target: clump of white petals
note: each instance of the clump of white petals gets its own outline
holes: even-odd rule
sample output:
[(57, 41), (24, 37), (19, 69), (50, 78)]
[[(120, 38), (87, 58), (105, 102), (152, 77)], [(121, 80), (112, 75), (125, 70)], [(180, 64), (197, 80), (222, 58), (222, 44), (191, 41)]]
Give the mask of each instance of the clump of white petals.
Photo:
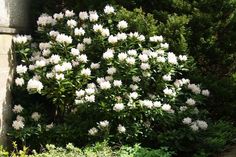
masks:
[(89, 11), (89, 20), (92, 22), (96, 22), (97, 21), (99, 17), (96, 11)]
[(118, 42), (118, 38), (116, 36), (110, 35), (108, 39), (108, 42), (112, 44), (114, 44)]
[(118, 112), (124, 109), (124, 104), (122, 103), (116, 103), (113, 108), (114, 111)]
[(163, 36), (153, 36), (149, 38), (150, 42), (163, 42)]
[(90, 129), (89, 128), (88, 134), (92, 136), (94, 136), (98, 133), (98, 129), (94, 127)]
[(202, 93), (201, 92), (201, 90), (199, 86), (195, 84), (190, 84), (188, 85), (188, 89), (190, 89), (193, 93), (198, 94)]
[(211, 95), (210, 94), (209, 90), (203, 90), (201, 91), (202, 95), (207, 96)]
[(193, 106), (197, 103), (196, 102), (194, 99), (190, 98), (188, 100), (187, 98), (186, 104), (191, 105), (189, 106)]
[(168, 104), (163, 104), (161, 108), (163, 111), (170, 111), (171, 110), (171, 106)]
[(81, 75), (88, 76), (92, 75), (91, 74), (91, 70), (88, 68), (83, 69), (81, 71)]
[(81, 53), (80, 52), (78, 49), (72, 48), (70, 52), (73, 56), (77, 56)]
[(75, 15), (74, 11), (72, 10), (66, 10), (65, 13), (65, 17), (71, 17)]
[(54, 20), (53, 17), (46, 14), (43, 14), (38, 18), (37, 23), (39, 26), (54, 25), (56, 24), (55, 18)]
[(125, 21), (124, 20), (120, 21), (117, 25), (118, 29), (121, 29), (119, 30), (124, 29), (128, 27), (128, 23)]
[(63, 18), (64, 16), (64, 14), (62, 13), (55, 13), (53, 16), (53, 17), (55, 20), (59, 20)]
[(23, 35), (15, 35), (17, 36), (13, 37), (13, 41), (14, 43), (23, 44), (30, 40), (31, 40), (31, 36)]
[(24, 85), (24, 83), (25, 83), (23, 78), (16, 78), (15, 81), (16, 86), (20, 86), (20, 87)]
[(15, 120), (14, 122), (13, 120), (12, 126), (15, 130), (19, 130), (24, 128), (24, 122), (20, 120)]
[(23, 111), (23, 107), (19, 104), (20, 105), (14, 105), (14, 108), (11, 110), (15, 113), (21, 113)]
[(189, 117), (187, 117), (182, 120), (183, 124), (187, 124), (188, 125), (192, 123), (192, 119)]
[(105, 120), (104, 121), (100, 121), (98, 124), (98, 127), (102, 129), (108, 127), (109, 125), (109, 121)]
[(79, 17), (81, 20), (85, 20), (89, 18), (89, 17), (88, 13), (84, 11), (85, 12), (81, 12), (79, 13)]
[(114, 56), (114, 50), (110, 49), (107, 49), (107, 51), (103, 53), (103, 58), (106, 59), (112, 59)]
[(22, 65), (18, 65), (16, 68), (16, 72), (19, 74), (23, 74), (26, 73), (28, 68), (26, 66)]
[(109, 14), (111, 14), (115, 12), (115, 10), (112, 6), (108, 5), (106, 5), (104, 9), (104, 13)]
[(33, 112), (31, 116), (32, 119), (37, 122), (41, 117), (41, 115), (37, 112)]
[(85, 32), (85, 30), (81, 27), (79, 28), (75, 28), (74, 30), (74, 34), (77, 36), (84, 36)]
[(67, 25), (71, 28), (72, 28), (76, 27), (77, 23), (75, 20), (72, 19), (67, 21)]
[(37, 91), (39, 94), (43, 88), (43, 84), (38, 80), (34, 79), (30, 79), (27, 84), (27, 90), (30, 91)]
[(64, 34), (59, 34), (58, 36), (57, 34), (56, 40), (57, 42), (62, 43), (71, 44), (72, 42), (72, 37)]

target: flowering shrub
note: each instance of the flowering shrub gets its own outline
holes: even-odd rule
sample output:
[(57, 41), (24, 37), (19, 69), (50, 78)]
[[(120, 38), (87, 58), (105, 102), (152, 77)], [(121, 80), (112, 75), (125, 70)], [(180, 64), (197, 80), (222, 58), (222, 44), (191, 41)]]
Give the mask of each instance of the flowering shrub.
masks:
[[(66, 134), (70, 136), (76, 136), (68, 139), (76, 141), (77, 137), (88, 140), (93, 141), (100, 139), (109, 139), (114, 142), (133, 142), (156, 141), (163, 134), (173, 130), (180, 129), (186, 132), (193, 134), (207, 129), (208, 125), (204, 119), (206, 118), (205, 113), (197, 108), (202, 106), (203, 98), (210, 95), (208, 89), (201, 89), (200, 85), (191, 83), (189, 79), (182, 78), (181, 73), (187, 70), (188, 58), (185, 54), (177, 56), (172, 52), (168, 51), (169, 46), (161, 35), (149, 34), (141, 34), (134, 25), (130, 26), (128, 22), (122, 18), (122, 11), (107, 5), (104, 9), (103, 13), (100, 14), (95, 11), (81, 11), (77, 17), (73, 11), (67, 10), (65, 12), (57, 13), (52, 16), (43, 13), (39, 18), (37, 22), (42, 41), (37, 43), (32, 43), (32, 39), (28, 36), (16, 36), (14, 39), (15, 47), (15, 51), (20, 57), (20, 63), (16, 68), (17, 76), (14, 83), (21, 88), (26, 90), (30, 94), (37, 94), (47, 97), (47, 105), (51, 105), (52, 114), (53, 118), (47, 119), (48, 113), (41, 113), (38, 111), (31, 111), (30, 118), (40, 129), (45, 131), (45, 137), (52, 130), (58, 126), (63, 125), (65, 132), (56, 130), (56, 133)], [(25, 110), (19, 105), (15, 105), (13, 111), (18, 115), (12, 125), (17, 133), (23, 131), (25, 126), (26, 120), (20, 115)], [(53, 142), (60, 140), (61, 136), (55, 137), (55, 134), (50, 134)], [(42, 117), (47, 120), (41, 120)], [(157, 145), (162, 142), (156, 142)]]

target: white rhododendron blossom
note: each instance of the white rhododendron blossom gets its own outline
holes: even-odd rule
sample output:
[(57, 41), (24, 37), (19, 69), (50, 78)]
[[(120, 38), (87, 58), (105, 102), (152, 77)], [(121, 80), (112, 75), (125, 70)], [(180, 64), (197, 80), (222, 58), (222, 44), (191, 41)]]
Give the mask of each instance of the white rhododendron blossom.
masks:
[(117, 26), (119, 30), (120, 29), (124, 29), (128, 27), (128, 23), (125, 21), (123, 20), (119, 22)]
[(104, 53), (103, 54), (103, 58), (106, 59), (110, 59), (114, 57), (114, 51), (115, 50), (109, 49)]
[(201, 90), (199, 86), (195, 84), (189, 84), (188, 87), (192, 92), (196, 94), (200, 94), (201, 92)]
[(98, 63), (92, 63), (90, 67), (92, 69), (98, 69), (100, 66), (100, 64)]
[(179, 55), (179, 57), (178, 57), (180, 61), (186, 61), (187, 60), (187, 56), (185, 55)]
[(114, 13), (115, 9), (111, 6), (107, 5), (106, 7), (105, 5), (104, 11), (106, 14), (110, 14)]
[(198, 131), (199, 129), (199, 127), (198, 127), (196, 122), (193, 122), (190, 127), (193, 131)]
[(24, 122), (25, 120), (25, 118), (19, 115), (17, 115), (16, 119), (17, 121), (21, 121)]
[(71, 28), (72, 28), (76, 27), (77, 23), (75, 20), (72, 19), (67, 21), (67, 25)]
[(119, 40), (123, 41), (121, 40), (126, 40), (127, 39), (127, 35), (124, 33), (119, 33), (116, 35), (117, 37), (118, 42)]
[(171, 81), (171, 75), (165, 75), (162, 77), (164, 81)]
[(187, 98), (186, 104), (190, 105), (191, 106), (195, 105), (196, 103), (196, 101), (194, 99), (190, 98), (188, 100)]
[(120, 124), (119, 124), (117, 128), (118, 132), (121, 133), (125, 133), (126, 132), (126, 128)]
[(127, 54), (125, 53), (119, 53), (118, 55), (118, 59), (121, 61), (123, 61), (127, 58)]
[(84, 36), (85, 32), (85, 30), (84, 29), (80, 27), (81, 28), (75, 28), (74, 30), (74, 34), (77, 36)]
[(91, 70), (88, 68), (84, 69), (82, 69), (81, 74), (82, 75), (86, 76), (90, 76), (91, 74)]
[(104, 27), (100, 24), (97, 24), (93, 25), (93, 28), (94, 32), (102, 32), (103, 28)]
[(27, 90), (30, 91), (36, 91), (40, 93), (43, 88), (43, 84), (38, 80), (34, 79), (30, 79), (27, 84)]
[(113, 86), (120, 87), (122, 85), (122, 81), (120, 80), (114, 80), (113, 84), (115, 85)]
[(161, 108), (162, 108), (163, 111), (170, 111), (171, 110), (171, 106), (168, 104), (163, 104)]
[(169, 47), (169, 44), (167, 43), (160, 43), (160, 47), (166, 49), (170, 48)]
[(37, 23), (39, 26), (54, 25), (55, 25), (56, 22), (54, 18), (53, 20), (53, 17), (46, 14), (43, 14), (38, 18)]
[[(102, 13), (96, 10), (82, 11), (76, 14), (71, 10), (66, 10), (60, 13), (56, 13), (52, 16), (43, 14), (38, 19), (38, 30), (40, 38), (34, 41), (41, 41), (33, 44), (30, 36), (18, 35), (13, 38), (14, 49), (19, 58), (19, 62), (16, 69), (15, 85), (33, 96), (43, 96), (43, 101), (34, 105), (29, 104), (30, 110), (19, 105), (15, 105), (12, 110), (16, 115), (11, 127), (19, 131), (26, 127), (31, 127), (27, 120), (34, 121), (34, 125), (36, 124), (48, 132), (54, 131), (53, 127), (61, 126), (64, 122), (72, 121), (74, 126), (68, 128), (76, 128), (77, 137), (82, 135), (92, 141), (108, 137), (122, 142), (137, 139), (148, 139), (153, 134), (156, 138), (160, 134), (176, 129), (185, 129), (194, 134), (207, 129), (209, 124), (201, 118), (207, 114), (202, 111), (204, 101), (210, 95), (210, 91), (182, 76), (188, 69), (191, 57), (168, 50), (170, 45), (165, 41), (171, 41), (170, 37), (166, 39), (160, 33), (158, 28), (158, 35), (146, 23), (144, 29), (138, 27), (145, 21), (128, 18), (124, 12), (124, 8), (115, 10), (112, 6), (106, 5)], [(33, 112), (42, 107), (43, 103), (51, 108), (42, 112)], [(25, 116), (25, 111), (31, 115)]]
[(58, 64), (61, 60), (61, 57), (58, 55), (52, 55), (49, 60), (50, 62), (54, 64)]
[(70, 36), (63, 34), (59, 34), (58, 36), (57, 34), (56, 40), (57, 42), (62, 43), (71, 44), (72, 43), (72, 39), (71, 36)]
[(51, 44), (47, 42), (43, 43), (40, 43), (39, 46), (40, 50), (43, 50), (51, 48)]
[(152, 38), (151, 36), (149, 40), (152, 42), (163, 42), (163, 36), (152, 36)]
[(97, 21), (99, 17), (96, 11), (89, 11), (89, 20), (92, 22), (96, 22)]
[(15, 113), (21, 113), (23, 111), (23, 107), (20, 105), (14, 105), (13, 109), (11, 110)]
[(198, 120), (196, 121), (199, 128), (205, 130), (208, 128), (208, 124), (204, 121), (200, 120)]
[(66, 18), (67, 17), (71, 17), (75, 15), (75, 14), (73, 10), (69, 11), (71, 10), (66, 10), (65, 13)]
[(113, 44), (117, 43), (118, 39), (116, 36), (111, 35), (110, 37), (109, 35), (108, 41), (109, 43)]
[(85, 20), (89, 18), (89, 16), (87, 12), (80, 12), (79, 15), (79, 17), (81, 20)]
[[(64, 14), (62, 13), (55, 13), (53, 16), (53, 17), (55, 20), (59, 20), (63, 18), (64, 16)], [(70, 11), (65, 11), (68, 13)], [(67, 13), (66, 15), (68, 15)]]
[(23, 78), (16, 78), (15, 81), (16, 86), (23, 86), (24, 84), (25, 83)]
[(118, 112), (124, 109), (124, 104), (122, 103), (118, 103), (114, 105), (113, 110)]
[(27, 72), (27, 67), (23, 65), (18, 65), (16, 68), (16, 72), (19, 74), (23, 74)]
[(41, 116), (38, 112), (33, 112), (31, 116), (32, 119), (37, 122), (37, 120), (38, 122)]
[(182, 122), (184, 123), (182, 124), (187, 124), (188, 125), (192, 123), (192, 119), (189, 117), (185, 118), (184, 118)]
[(202, 90), (201, 94), (202, 92), (202, 95), (207, 96), (211, 95), (210, 94), (209, 90)]
[(24, 126), (25, 126), (23, 121), (19, 120), (15, 120), (14, 122), (13, 120), (12, 126), (15, 130), (19, 130), (24, 128)]
[(83, 41), (84, 44), (91, 44), (92, 41), (91, 38), (84, 38)]
[(105, 128), (109, 126), (109, 122), (106, 120), (102, 121), (101, 120), (98, 124), (98, 127), (101, 128)]
[(15, 35), (17, 36), (13, 37), (13, 42), (16, 43), (23, 44), (29, 41), (30, 39), (31, 41), (31, 36), (25, 35)]
[[(105, 37), (110, 36), (110, 32), (109, 29), (105, 28), (101, 30), (101, 35)], [(117, 36), (117, 38), (118, 38), (118, 37)]]
[(89, 128), (88, 134), (92, 136), (96, 135), (98, 133), (98, 129), (94, 127), (90, 129)]
[(80, 52), (78, 49), (72, 48), (70, 52), (73, 56), (77, 56), (81, 53)]
[(109, 81), (105, 81), (100, 83), (100, 88), (102, 89), (106, 89), (104, 90), (109, 89), (111, 88), (111, 85)]

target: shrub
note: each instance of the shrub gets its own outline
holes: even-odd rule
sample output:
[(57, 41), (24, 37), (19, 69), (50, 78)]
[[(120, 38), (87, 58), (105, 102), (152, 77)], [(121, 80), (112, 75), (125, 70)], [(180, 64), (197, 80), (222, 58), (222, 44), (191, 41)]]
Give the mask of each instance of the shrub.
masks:
[(119, 149), (114, 149), (110, 148), (106, 142), (101, 142), (103, 143), (97, 143), (91, 146), (88, 146), (82, 149), (76, 147), (72, 144), (71, 143), (67, 144), (65, 148), (59, 147), (54, 146), (56, 145), (46, 145), (46, 148), (43, 152), (39, 153), (35, 152), (37, 151), (33, 151), (31, 155), (26, 155), (28, 152), (26, 148), (23, 150), (18, 151), (15, 144), (15, 150), (11, 152), (7, 152), (2, 148), (0, 149), (0, 153), (1, 157), (8, 157), (10, 153), (12, 157), (60, 157), (81, 156), (87, 156), (98, 157), (102, 156), (107, 157), (155, 157), (171, 157), (173, 153), (164, 148), (154, 150), (145, 148), (143, 148), (138, 145), (132, 146), (134, 147), (123, 146)]
[[(16, 68), (16, 88), (35, 97), (43, 98), (47, 101), (29, 105), (23, 104), (24, 108), (20, 105), (14, 105), (13, 112), (17, 113), (12, 125), (14, 129), (9, 135), (33, 147), (34, 144), (56, 143), (61, 146), (67, 142), (72, 142), (80, 145), (100, 140), (106, 139), (114, 145), (125, 143), (133, 144), (137, 142), (157, 148), (161, 146), (174, 146), (178, 151), (182, 147), (189, 147), (181, 144), (176, 146), (165, 144), (165, 140), (181, 137), (194, 138), (198, 133), (207, 129), (208, 125), (203, 119), (208, 120), (203, 104), (205, 96), (209, 96), (209, 91), (193, 83), (188, 79), (181, 77), (182, 72), (187, 72), (190, 61), (186, 55), (176, 55), (168, 50), (169, 46), (160, 34), (155, 35), (156, 31), (155, 22), (150, 14), (146, 16), (139, 10), (132, 12), (122, 9), (106, 6), (103, 13), (98, 14), (96, 11), (80, 12), (78, 18), (72, 10), (52, 15), (42, 14), (37, 21), (40, 38), (34, 44), (29, 36), (18, 36), (14, 37), (15, 49), (20, 63)], [(183, 143), (186, 138), (179, 138)], [(176, 131), (173, 135), (167, 134)]]

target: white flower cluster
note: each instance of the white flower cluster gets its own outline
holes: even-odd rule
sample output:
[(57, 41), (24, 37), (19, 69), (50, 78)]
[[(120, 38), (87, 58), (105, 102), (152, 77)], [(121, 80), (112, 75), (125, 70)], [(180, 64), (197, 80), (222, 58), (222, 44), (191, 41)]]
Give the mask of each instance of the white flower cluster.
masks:
[(21, 113), (23, 111), (23, 107), (20, 105), (14, 105), (14, 108), (11, 110), (15, 113)]
[(64, 34), (58, 34), (56, 38), (56, 41), (60, 43), (72, 44), (70, 43), (72, 43), (72, 39), (71, 36), (68, 36)]
[(43, 14), (38, 18), (37, 23), (39, 26), (54, 25), (56, 24), (56, 20), (54, 19), (53, 18), (53, 17), (46, 14)]
[(41, 116), (38, 112), (33, 112), (31, 116), (32, 119), (37, 122), (37, 120), (38, 122)]
[(27, 35), (15, 35), (17, 36), (13, 37), (13, 41), (14, 43), (23, 44), (31, 40), (31, 36)]
[(95, 97), (96, 91), (97, 89), (95, 84), (91, 83), (89, 84), (88, 84), (86, 89), (85, 90), (81, 89), (76, 91), (76, 98), (75, 102), (76, 104), (80, 104), (88, 102), (90, 103), (95, 102)]
[(19, 130), (24, 128), (25, 124), (24, 126), (24, 121), (22, 119), (18, 118), (17, 120), (13, 121), (12, 126), (15, 130)]
[(27, 90), (30, 91), (35, 91), (39, 93), (40, 93), (44, 86), (43, 85), (39, 80), (35, 79), (30, 79), (27, 84)]
[(16, 72), (21, 75), (22, 74), (26, 73), (27, 71), (27, 67), (23, 65), (18, 65), (16, 68)]
[(193, 120), (189, 117), (187, 117), (182, 120), (183, 124), (189, 125), (192, 130), (194, 131), (198, 131), (199, 129), (199, 128), (203, 130), (206, 130), (208, 128), (208, 124), (204, 121), (200, 120), (192, 121)]
[(16, 78), (15, 81), (16, 86), (23, 86), (24, 84), (25, 83), (23, 78)]

